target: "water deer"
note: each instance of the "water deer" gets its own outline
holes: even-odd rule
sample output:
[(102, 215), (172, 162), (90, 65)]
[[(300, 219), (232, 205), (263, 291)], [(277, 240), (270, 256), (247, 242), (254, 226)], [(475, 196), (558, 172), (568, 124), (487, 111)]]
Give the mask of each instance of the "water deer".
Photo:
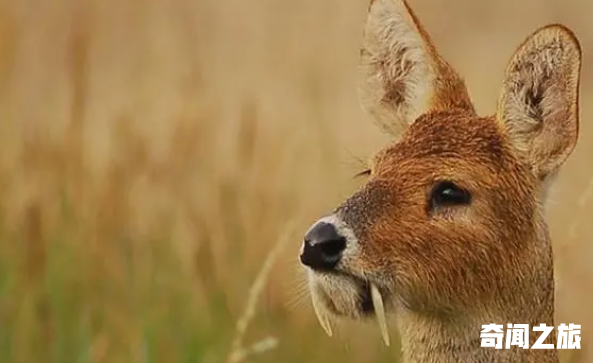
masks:
[[(392, 142), (372, 158), (364, 185), (331, 213), (315, 222), (305, 234), (299, 259), (305, 267), (312, 300), (319, 322), (331, 336), (331, 320), (342, 317), (357, 320), (376, 318), (387, 343), (386, 315), (393, 316), (401, 337), (402, 357), (405, 363), (478, 362), (558, 362), (557, 349), (481, 348), (480, 332), (483, 324), (530, 324), (529, 348), (541, 337), (530, 328), (543, 324), (554, 326), (554, 284), (552, 250), (544, 212), (544, 203), (550, 182), (573, 151), (578, 139), (579, 88), (581, 53), (579, 42), (571, 30), (556, 24), (545, 26), (531, 34), (516, 50), (507, 66), (495, 115), (483, 117), (477, 114), (462, 79), (446, 60), (438, 53), (428, 33), (404, 0), (372, 0), (369, 7), (360, 57), (360, 93), (362, 106), (392, 138)], [(555, 328), (543, 343), (556, 345), (557, 332)]]

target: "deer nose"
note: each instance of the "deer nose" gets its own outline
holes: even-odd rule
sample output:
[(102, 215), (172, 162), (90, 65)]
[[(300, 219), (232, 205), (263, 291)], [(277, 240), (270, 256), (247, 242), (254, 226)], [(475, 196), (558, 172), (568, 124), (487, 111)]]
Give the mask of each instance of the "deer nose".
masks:
[(340, 260), (343, 252), (346, 246), (346, 238), (339, 234), (338, 230), (333, 224), (325, 222), (318, 222), (308, 231), (304, 238), (304, 243), (300, 259), (303, 264), (314, 270), (325, 271), (332, 270)]

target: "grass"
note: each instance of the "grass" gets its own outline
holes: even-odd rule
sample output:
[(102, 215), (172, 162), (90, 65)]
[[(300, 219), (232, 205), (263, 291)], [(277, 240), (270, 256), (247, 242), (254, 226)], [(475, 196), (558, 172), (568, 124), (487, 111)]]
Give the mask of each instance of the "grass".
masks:
[[(272, 0), (241, 2), (236, 0), (170, 1), (59, 0), (50, 6), (18, 0), (1, 0), (0, 5), (0, 333), (0, 363), (141, 362), (395, 362), (399, 354), (398, 347), (384, 348), (377, 328), (345, 322), (330, 340), (315, 322), (296, 259), (302, 233), (311, 222), (353, 191), (357, 182), (351, 178), (361, 167), (360, 163), (386, 142), (361, 112), (356, 98), (354, 77), (366, 2), (304, 0), (288, 4)], [(466, 77), (478, 108), (490, 113), (495, 102), (506, 60), (524, 35), (544, 22), (562, 21), (575, 28), (587, 50), (592, 27), (585, 15), (592, 5), (583, 1), (527, 1), (513, 5), (513, 11), (496, 4), (418, 0), (413, 3), (443, 52)], [(557, 254), (559, 321), (583, 324), (583, 347), (589, 344), (587, 324), (592, 320), (586, 281), (591, 278), (591, 225), (585, 222), (593, 207), (588, 188), (593, 172), (589, 167), (593, 129), (587, 122), (590, 112), (584, 101), (580, 144), (560, 179), (549, 214)], [(585, 63), (581, 98), (585, 101), (592, 91)], [(487, 19), (505, 16), (504, 26)], [(585, 349), (579, 359), (586, 360), (591, 353)]]

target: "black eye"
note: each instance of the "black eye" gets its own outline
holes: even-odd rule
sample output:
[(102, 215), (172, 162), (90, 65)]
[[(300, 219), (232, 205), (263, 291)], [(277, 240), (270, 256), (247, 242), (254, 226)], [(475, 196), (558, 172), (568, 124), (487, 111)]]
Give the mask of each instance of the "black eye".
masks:
[(355, 175), (354, 177), (356, 178), (364, 176), (369, 176), (371, 173), (371, 169), (368, 169), (364, 170), (356, 174)]
[(431, 196), (431, 200), (432, 208), (440, 207), (445, 206), (466, 205), (470, 203), (471, 199), (471, 194), (465, 189), (459, 187), (452, 182), (444, 181), (445, 182), (440, 182), (433, 188)]

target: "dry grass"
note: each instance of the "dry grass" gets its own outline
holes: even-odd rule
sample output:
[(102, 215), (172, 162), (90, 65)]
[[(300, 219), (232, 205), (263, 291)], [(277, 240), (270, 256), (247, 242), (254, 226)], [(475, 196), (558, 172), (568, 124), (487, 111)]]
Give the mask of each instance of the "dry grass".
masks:
[[(223, 362), (231, 348), (237, 322), (244, 311), (249, 290), (269, 251), (283, 239), (289, 241), (268, 277), (251, 324), (235, 347), (270, 336), (278, 338), (278, 348), (257, 356), (258, 362), (395, 361), (398, 347), (384, 348), (374, 326), (338, 330), (338, 338), (328, 339), (316, 325), (309, 304), (303, 298), (296, 260), (301, 234), (308, 224), (354, 189), (349, 177), (359, 170), (354, 159), (367, 157), (385, 141), (358, 108), (354, 75), (367, 1), (303, 0), (299, 2), (218, 0), (172, 1), (58, 0), (38, 4), (21, 0), (0, 0), (0, 298), (0, 362)], [(591, 356), (590, 345), (592, 257), (591, 193), (593, 140), (592, 111), (586, 102), (593, 93), (588, 57), (593, 45), (593, 26), (589, 18), (593, 7), (588, 0), (527, 0), (519, 2), (479, 2), (467, 0), (411, 0), (439, 47), (466, 78), (478, 109), (485, 113), (493, 111), (504, 67), (515, 46), (531, 31), (547, 22), (562, 22), (575, 29), (584, 47), (581, 142), (559, 181), (549, 215), (557, 253), (559, 322), (583, 324), (583, 361)], [(289, 220), (295, 220), (296, 229), (288, 229)]]

